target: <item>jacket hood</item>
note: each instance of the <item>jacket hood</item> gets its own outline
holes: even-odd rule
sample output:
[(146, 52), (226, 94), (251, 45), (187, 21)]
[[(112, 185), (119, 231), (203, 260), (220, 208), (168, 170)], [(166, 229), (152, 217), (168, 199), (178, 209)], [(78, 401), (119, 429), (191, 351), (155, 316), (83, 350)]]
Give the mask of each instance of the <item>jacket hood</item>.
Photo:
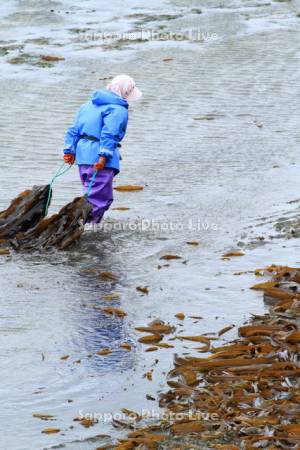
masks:
[(96, 105), (101, 105), (114, 104), (122, 106), (128, 109), (128, 102), (124, 99), (118, 95), (113, 92), (103, 89), (104, 90), (95, 91), (92, 95), (91, 102)]

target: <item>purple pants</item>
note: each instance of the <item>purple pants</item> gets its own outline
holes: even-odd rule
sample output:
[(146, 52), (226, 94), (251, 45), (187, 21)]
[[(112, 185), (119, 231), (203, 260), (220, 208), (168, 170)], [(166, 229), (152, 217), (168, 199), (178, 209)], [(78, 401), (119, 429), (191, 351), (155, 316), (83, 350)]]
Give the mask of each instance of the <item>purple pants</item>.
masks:
[[(111, 169), (104, 169), (98, 171), (96, 176), (88, 198), (89, 203), (93, 206), (92, 215), (91, 219), (87, 222), (96, 224), (100, 222), (103, 216), (105, 211), (108, 210), (113, 201), (113, 189), (112, 184), (114, 175), (114, 171)], [(86, 191), (88, 187), (94, 172), (93, 165), (78, 165), (79, 171), (82, 184)]]

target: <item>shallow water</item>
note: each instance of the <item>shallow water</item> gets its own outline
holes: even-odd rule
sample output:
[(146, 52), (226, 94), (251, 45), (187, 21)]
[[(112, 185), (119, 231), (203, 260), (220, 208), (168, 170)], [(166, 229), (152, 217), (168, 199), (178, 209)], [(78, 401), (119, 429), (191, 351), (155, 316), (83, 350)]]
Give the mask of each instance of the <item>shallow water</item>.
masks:
[[(268, 223), (283, 214), (293, 214), (297, 206), (286, 203), (298, 198), (299, 130), (298, 124), (299, 86), (299, 2), (253, 1), (170, 1), (146, 3), (114, 0), (100, 7), (96, 1), (41, 2), (25, 0), (18, 2), (0, 2), (1, 28), (1, 66), (0, 95), (3, 113), (0, 128), (2, 143), (0, 209), (4, 209), (12, 198), (26, 187), (47, 182), (59, 165), (64, 133), (79, 106), (94, 89), (105, 85), (103, 79), (120, 72), (131, 72), (144, 92), (144, 98), (132, 108), (128, 133), (123, 148), (123, 169), (115, 184), (144, 184), (144, 191), (132, 193), (116, 192), (114, 207), (130, 207), (124, 212), (109, 210), (105, 224), (107, 229), (100, 232), (87, 231), (79, 244), (68, 252), (12, 256), (0, 259), (0, 372), (1, 376), (0, 401), (1, 445), (8, 450), (36, 450), (60, 445), (72, 449), (92, 449), (107, 441), (95, 435), (118, 434), (107, 421), (87, 430), (72, 420), (81, 413), (117, 413), (124, 407), (138, 411), (146, 408), (158, 410), (157, 403), (145, 399), (146, 394), (156, 395), (166, 387), (162, 373), (171, 367), (174, 350), (168, 348), (147, 354), (139, 344), (133, 327), (145, 324), (157, 317), (176, 324), (177, 330), (195, 334), (218, 330), (231, 323), (238, 325), (248, 318), (250, 313), (264, 310), (260, 295), (247, 289), (254, 282), (252, 274), (232, 277), (235, 272), (251, 270), (269, 263), (297, 263), (298, 241), (276, 242), (251, 250), (246, 247), (246, 256), (230, 261), (220, 260), (223, 252), (254, 235), (268, 233)], [(204, 42), (184, 40), (135, 42), (100, 40), (100, 32), (131, 32), (137, 28), (185, 34), (199, 29)], [(82, 192), (75, 168), (57, 182), (50, 214)], [(111, 303), (127, 312), (126, 319), (112, 319), (94, 308), (108, 306), (102, 295), (118, 291), (121, 299)], [(118, 281), (113, 283), (81, 275), (79, 270), (89, 267), (116, 273)], [(168, 253), (181, 255), (183, 259), (157, 270), (160, 256)], [(66, 58), (48, 67), (39, 67), (39, 55), (54, 55)], [(196, 322), (187, 318), (181, 325), (174, 315), (182, 311), (189, 315), (200, 315), (205, 318)], [(31, 416), (39, 412), (54, 414), (56, 421), (43, 422)], [(62, 429), (61, 434), (45, 436), (40, 431), (49, 425)], [(115, 351), (107, 357), (94, 356), (102, 347), (110, 347)], [(141, 296), (134, 288), (148, 285), (150, 294)], [(130, 352), (119, 349), (122, 342), (130, 342), (135, 349)], [(142, 376), (155, 364), (152, 383)], [(199, 247), (187, 246), (186, 240), (200, 240)], [(185, 350), (175, 341), (178, 353)], [(71, 355), (65, 362), (59, 358)], [(225, 337), (234, 337), (234, 330)], [(8, 61), (18, 58), (14, 65)]]

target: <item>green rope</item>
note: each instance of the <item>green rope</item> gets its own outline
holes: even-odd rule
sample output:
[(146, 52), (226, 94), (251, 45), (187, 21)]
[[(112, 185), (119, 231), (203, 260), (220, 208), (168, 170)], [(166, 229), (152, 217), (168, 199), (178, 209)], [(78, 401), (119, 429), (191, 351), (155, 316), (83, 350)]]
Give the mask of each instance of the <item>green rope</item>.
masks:
[[(68, 165), (64, 163), (63, 163), (59, 169), (56, 172), (52, 178), (49, 185), (49, 191), (47, 200), (45, 208), (45, 218), (48, 214), (48, 211), (52, 196), (52, 187), (56, 179), (61, 176), (65, 174), (72, 166), (73, 165)], [(95, 180), (95, 178), (97, 174), (97, 170), (95, 170), (93, 174), (85, 194), (86, 199), (89, 195)]]
[(97, 176), (97, 170), (95, 170), (93, 174), (87, 189), (85, 196), (87, 198), (89, 195), (95, 180), (96, 174)]
[(49, 192), (47, 202), (45, 208), (45, 216), (47, 216), (50, 203), (52, 195), (52, 187), (54, 183), (55, 180), (59, 177), (65, 174), (72, 166), (73, 165), (66, 165), (63, 161), (63, 163), (59, 169), (56, 172), (52, 178), (49, 187)]

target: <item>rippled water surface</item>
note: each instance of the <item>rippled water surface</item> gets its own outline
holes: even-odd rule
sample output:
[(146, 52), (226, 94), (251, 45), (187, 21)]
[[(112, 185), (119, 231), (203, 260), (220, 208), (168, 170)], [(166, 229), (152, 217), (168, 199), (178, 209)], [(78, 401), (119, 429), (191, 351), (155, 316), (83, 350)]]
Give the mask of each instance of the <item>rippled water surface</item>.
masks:
[[(1, 448), (8, 450), (39, 450), (43, 448), (92, 449), (108, 441), (103, 435), (118, 435), (109, 422), (87, 429), (72, 420), (83, 412), (114, 413), (125, 407), (132, 410), (157, 409), (157, 402), (146, 400), (146, 394), (156, 395), (166, 387), (162, 372), (171, 368), (174, 350), (165, 349), (149, 354), (138, 344), (134, 327), (158, 318), (175, 323), (177, 330), (197, 334), (218, 330), (231, 323), (239, 324), (249, 317), (249, 313), (263, 311), (260, 295), (247, 291), (253, 280), (252, 275), (232, 276), (234, 272), (249, 270), (274, 262), (297, 264), (298, 240), (285, 244), (278, 242), (246, 252), (246, 257), (224, 262), (220, 256), (254, 233), (264, 233), (265, 223), (297, 207), (286, 202), (299, 198), (299, 42), (300, 6), (298, 1), (283, 2), (256, 0), (185, 0), (142, 2), (130, 0), (99, 2), (21, 0), (0, 3), (1, 26), (0, 35), (1, 164), (0, 209), (4, 209), (16, 194), (34, 184), (46, 184), (60, 164), (64, 133), (80, 104), (85, 101), (93, 90), (105, 86), (105, 79), (123, 71), (130, 73), (144, 92), (142, 100), (131, 107), (128, 134), (123, 146), (122, 171), (115, 184), (143, 184), (144, 191), (131, 193), (116, 192), (114, 207), (129, 207), (127, 211), (110, 210), (105, 219), (106, 230), (96, 232), (88, 229), (76, 247), (66, 252), (0, 258), (0, 398)], [(78, 175), (74, 168), (56, 183), (50, 214), (81, 193)], [(102, 296), (117, 291), (121, 298), (110, 303), (127, 311), (126, 319), (112, 319), (99, 310), (107, 305)], [(145, 40), (120, 33), (178, 33), (177, 40)], [(111, 282), (79, 273), (86, 267), (115, 273), (119, 281)], [(183, 257), (158, 270), (160, 257), (169, 252)], [(180, 325), (174, 315), (179, 312), (203, 316), (197, 323), (188, 318)], [(41, 64), (40, 55), (57, 55), (66, 59), (50, 64)], [(43, 422), (31, 416), (41, 412), (55, 415), (55, 422)], [(40, 433), (47, 425), (61, 428), (61, 433), (49, 436)], [(114, 351), (107, 357), (94, 356), (104, 346)], [(149, 295), (141, 296), (135, 286), (149, 286)], [(120, 34), (114, 39), (102, 39), (102, 32)], [(119, 347), (127, 341), (134, 347), (131, 353)], [(152, 383), (142, 375), (154, 367)], [(189, 240), (199, 240), (197, 248), (185, 244)], [(175, 340), (177, 352), (185, 350)], [(189, 38), (196, 33), (200, 41)]]

